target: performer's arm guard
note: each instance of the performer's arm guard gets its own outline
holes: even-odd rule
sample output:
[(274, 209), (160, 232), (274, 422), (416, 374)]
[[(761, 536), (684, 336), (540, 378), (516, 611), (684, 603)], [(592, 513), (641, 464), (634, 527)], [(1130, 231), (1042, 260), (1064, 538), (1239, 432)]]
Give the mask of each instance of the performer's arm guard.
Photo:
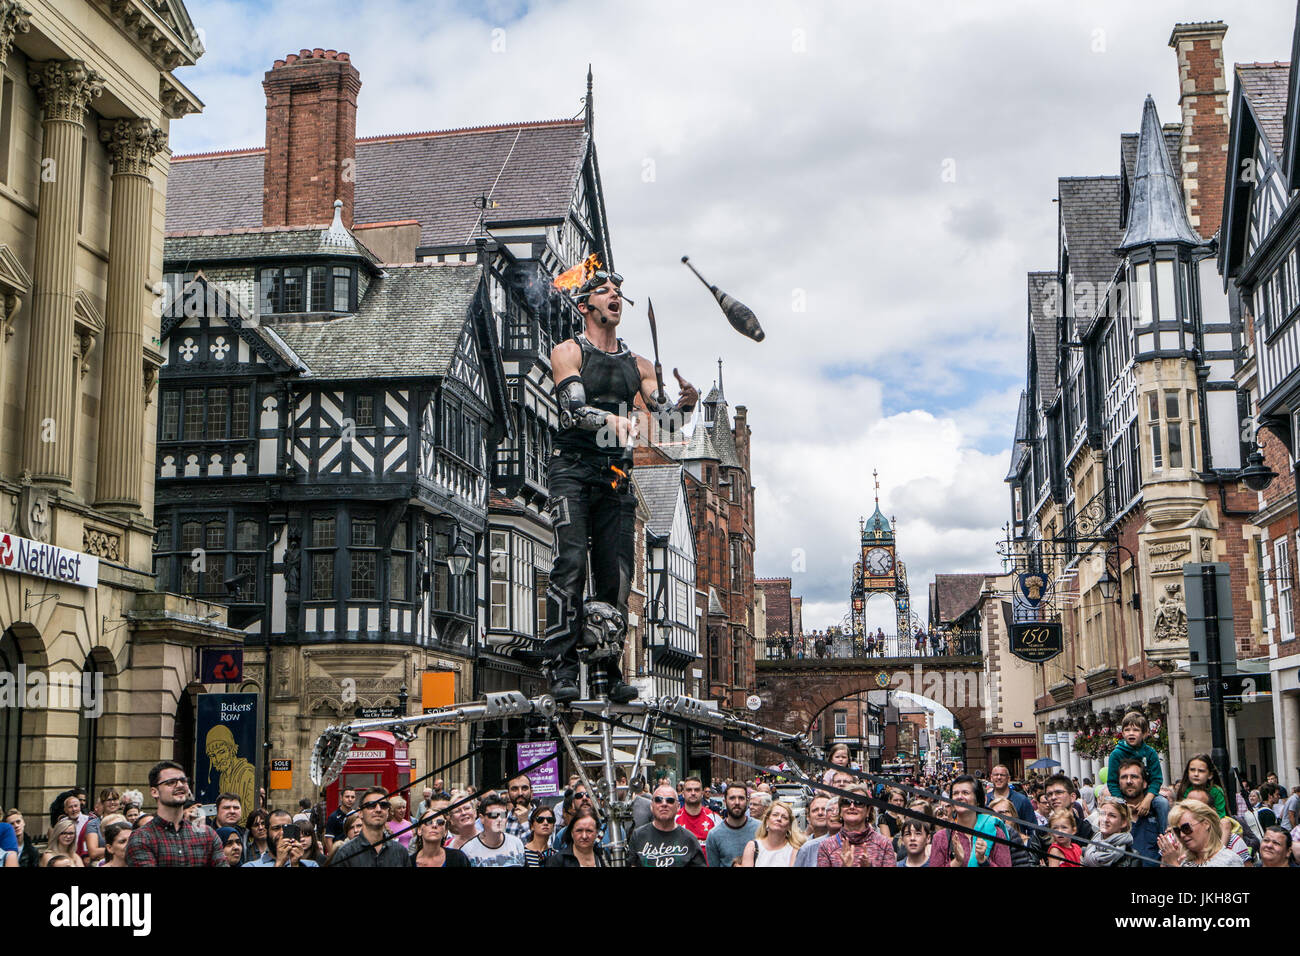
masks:
[(584, 386), (579, 376), (572, 376), (557, 384), (556, 389), (560, 423), (561, 428), (576, 428), (582, 430), (596, 432), (604, 428), (609, 413), (587, 404)]

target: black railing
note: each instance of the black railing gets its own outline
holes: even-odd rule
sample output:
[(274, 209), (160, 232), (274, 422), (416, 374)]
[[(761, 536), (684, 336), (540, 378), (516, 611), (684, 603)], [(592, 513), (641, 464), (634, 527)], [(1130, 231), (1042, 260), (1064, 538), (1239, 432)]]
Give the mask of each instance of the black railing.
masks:
[(822, 635), (809, 634), (799, 638), (770, 637), (756, 643), (756, 655), (759, 660), (806, 660), (967, 657), (982, 655), (982, 639), (979, 629), (945, 630), (925, 635), (923, 641), (914, 636), (886, 634), (880, 637), (876, 634), (858, 635), (837, 632), (828, 640)]

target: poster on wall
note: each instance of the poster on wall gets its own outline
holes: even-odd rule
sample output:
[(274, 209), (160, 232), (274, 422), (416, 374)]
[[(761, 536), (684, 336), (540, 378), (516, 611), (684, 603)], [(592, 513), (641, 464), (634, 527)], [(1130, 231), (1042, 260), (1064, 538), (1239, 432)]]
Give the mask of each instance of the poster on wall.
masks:
[[(527, 772), (534, 796), (555, 796), (560, 793), (559, 780), (559, 766), (557, 757)], [(547, 756), (557, 754), (557, 744), (553, 741), (535, 741), (516, 743), (516, 770), (526, 767)]]
[(219, 794), (229, 792), (239, 795), (242, 809), (241, 826), (251, 810), (256, 807), (257, 779), (256, 765), (259, 749), (258, 694), (200, 694), (196, 699), (196, 739), (193, 790), (200, 803), (214, 805)]

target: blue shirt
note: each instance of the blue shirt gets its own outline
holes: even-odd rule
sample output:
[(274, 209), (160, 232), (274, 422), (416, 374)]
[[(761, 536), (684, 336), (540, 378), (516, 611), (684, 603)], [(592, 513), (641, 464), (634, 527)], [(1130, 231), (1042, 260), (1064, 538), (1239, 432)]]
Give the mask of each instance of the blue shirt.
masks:
[(1160, 866), (1160, 855), (1156, 839), (1167, 829), (1169, 805), (1167, 800), (1160, 796), (1154, 796), (1149, 813), (1144, 817), (1135, 817), (1130, 829), (1133, 840), (1131, 851), (1149, 859), (1141, 865), (1148, 867)]

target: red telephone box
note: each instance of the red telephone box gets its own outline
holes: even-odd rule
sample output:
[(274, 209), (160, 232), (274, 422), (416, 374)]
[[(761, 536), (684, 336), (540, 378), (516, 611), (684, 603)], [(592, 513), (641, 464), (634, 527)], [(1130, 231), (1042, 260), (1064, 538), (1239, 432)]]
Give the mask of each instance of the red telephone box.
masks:
[(331, 813), (338, 808), (340, 790), (346, 787), (356, 788), (359, 797), (366, 788), (381, 787), (391, 794), (400, 791), (412, 814), (415, 808), (410, 806), (409, 782), (412, 777), (407, 742), (397, 740), (389, 731), (364, 731), (359, 735), (361, 739), (350, 752), (339, 778), (326, 788), (327, 811)]

